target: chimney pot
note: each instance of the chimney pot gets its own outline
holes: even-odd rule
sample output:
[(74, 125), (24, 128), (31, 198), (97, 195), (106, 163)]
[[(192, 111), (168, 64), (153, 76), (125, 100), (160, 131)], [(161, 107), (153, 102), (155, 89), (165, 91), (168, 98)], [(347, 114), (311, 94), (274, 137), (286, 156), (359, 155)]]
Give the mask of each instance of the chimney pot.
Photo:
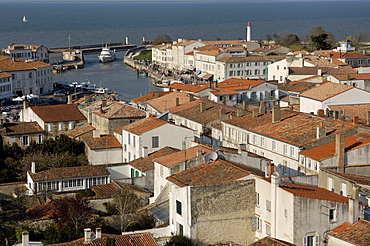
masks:
[(29, 232), (27, 231), (23, 231), (22, 234), (22, 246), (29, 246)]
[(100, 136), (100, 131), (98, 130), (93, 130), (93, 138), (99, 138)]
[(176, 106), (180, 106), (179, 98), (177, 96), (175, 100), (176, 100)]
[(35, 173), (35, 162), (31, 162), (31, 173)]
[(259, 113), (258, 109), (253, 109), (252, 112), (252, 118), (257, 118)]
[(96, 238), (101, 238), (101, 228), (96, 228)]
[(102, 108), (107, 107), (107, 99), (102, 99)]
[(91, 230), (90, 228), (86, 228), (85, 230), (84, 228), (84, 242), (90, 242), (91, 240)]
[(146, 146), (142, 148), (142, 152), (143, 158), (149, 157), (148, 156), (148, 146), (147, 148)]
[(205, 103), (202, 102), (198, 105), (200, 105), (200, 113), (204, 112), (205, 110)]
[(72, 104), (72, 95), (68, 95), (67, 98), (68, 98), (67, 103), (68, 104)]
[(342, 172), (344, 171), (344, 154), (345, 150), (344, 145), (344, 133), (337, 133), (335, 139), (337, 159), (337, 167), (340, 169), (337, 171)]
[(353, 124), (359, 124), (359, 117), (358, 116), (354, 116), (353, 119)]
[(320, 122), (316, 129), (316, 138), (319, 139), (325, 136), (326, 136), (326, 134), (325, 127), (324, 127), (322, 122)]
[(281, 116), (280, 107), (278, 106), (274, 106), (272, 109), (272, 123), (279, 122), (281, 120)]

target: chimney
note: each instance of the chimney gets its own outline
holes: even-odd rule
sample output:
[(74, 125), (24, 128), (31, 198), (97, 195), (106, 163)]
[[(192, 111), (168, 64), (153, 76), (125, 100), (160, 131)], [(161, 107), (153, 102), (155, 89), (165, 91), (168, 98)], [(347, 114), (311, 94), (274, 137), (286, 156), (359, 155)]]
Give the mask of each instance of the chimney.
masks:
[(35, 173), (35, 162), (31, 162), (31, 173)]
[(104, 114), (103, 105), (102, 103), (100, 106), (100, 114)]
[(242, 104), (242, 108), (243, 110), (247, 110), (248, 108), (248, 106), (247, 101), (243, 101)]
[(23, 102), (23, 109), (29, 108), (28, 107), (28, 101), (25, 99)]
[(325, 136), (326, 136), (326, 132), (325, 128), (323, 124), (323, 122), (320, 122), (319, 126), (317, 126), (316, 131), (316, 139), (320, 139)]
[(159, 97), (159, 93), (160, 92), (156, 91), (154, 93), (154, 98), (158, 98)]
[(218, 83), (217, 79), (214, 83), (214, 87), (217, 88), (218, 87)]
[(200, 105), (200, 113), (204, 112), (205, 110), (205, 103), (202, 102), (198, 105)]
[(68, 94), (70, 95), (67, 95), (67, 104), (72, 104), (72, 95)]
[(359, 124), (359, 117), (358, 116), (354, 116), (352, 120), (353, 124)]
[(275, 165), (273, 163), (269, 163), (271, 164), (268, 166), (268, 176), (271, 177), (275, 170)]
[(220, 112), (220, 116), (221, 120), (227, 119), (226, 118), (227, 115), (226, 114), (226, 109), (223, 107), (221, 107), (219, 111)]
[(101, 238), (101, 228), (96, 228), (96, 238)]
[(246, 145), (244, 144), (239, 144), (238, 147), (238, 154), (241, 154), (243, 152), (241, 151), (246, 151)]
[(239, 108), (237, 108), (236, 111), (236, 115), (237, 117), (241, 117), (242, 115), (242, 110)]
[(29, 232), (27, 231), (23, 231), (22, 234), (22, 246), (29, 246)]
[(339, 172), (344, 172), (344, 154), (345, 150), (344, 145), (344, 133), (338, 133), (335, 138), (336, 138), (335, 146), (336, 146), (337, 163), (337, 167)]
[(92, 232), (90, 228), (86, 228), (85, 230), (84, 228), (84, 242), (91, 242), (91, 234)]
[(275, 186), (279, 186), (280, 184), (280, 178), (278, 173), (277, 172), (273, 172), (271, 175), (271, 184), (273, 184)]
[(259, 114), (259, 110), (256, 108), (257, 109), (253, 109), (252, 112), (252, 118), (257, 118)]
[(301, 52), (299, 55), (299, 61), (300, 63), (299, 65), (302, 69), (304, 66), (304, 58)]
[(102, 99), (102, 107), (104, 107), (102, 108), (107, 107), (107, 99), (103, 98), (105, 99)]
[(359, 215), (359, 200), (357, 199), (351, 198), (349, 199), (348, 208), (348, 222), (352, 224), (358, 221)]
[(100, 136), (100, 131), (98, 130), (93, 130), (93, 138), (99, 138)]
[(202, 155), (202, 150), (197, 150), (196, 152), (196, 156), (199, 157)]
[(265, 114), (265, 110), (266, 110), (264, 102), (260, 102), (259, 111), (259, 113), (264, 114)]
[(88, 95), (84, 95), (84, 102), (87, 103), (89, 102), (90, 98), (90, 96)]
[(322, 76), (322, 69), (318, 69), (317, 71), (317, 75), (320, 76)]
[(194, 100), (194, 95), (193, 94), (189, 94), (189, 102), (195, 101)]
[(148, 146), (147, 148), (146, 146), (142, 148), (142, 157), (144, 158), (148, 157)]
[(177, 97), (175, 98), (176, 102), (176, 106), (180, 106), (179, 98)]
[(322, 109), (318, 109), (317, 111), (317, 115), (320, 116), (325, 116), (325, 111)]
[(280, 107), (278, 106), (273, 106), (272, 111), (272, 123), (275, 123), (280, 121), (281, 117)]

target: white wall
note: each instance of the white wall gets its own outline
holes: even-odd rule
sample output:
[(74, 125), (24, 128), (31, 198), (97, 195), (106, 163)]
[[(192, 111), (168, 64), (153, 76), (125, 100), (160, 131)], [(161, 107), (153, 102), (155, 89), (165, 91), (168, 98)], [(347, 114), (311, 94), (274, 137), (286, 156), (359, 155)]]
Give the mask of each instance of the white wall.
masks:
[[(171, 230), (175, 235), (179, 233), (179, 224), (183, 225), (183, 235), (190, 237), (192, 237), (190, 229), (191, 225), (191, 204), (190, 193), (191, 187), (187, 186), (183, 187), (173, 190), (169, 195), (169, 218)], [(181, 215), (176, 212), (176, 201), (181, 202)]]
[(88, 158), (89, 156), (89, 162), (93, 165), (112, 164), (118, 163), (122, 163), (122, 148), (112, 148), (108, 149), (104, 149), (90, 150), (89, 153)]

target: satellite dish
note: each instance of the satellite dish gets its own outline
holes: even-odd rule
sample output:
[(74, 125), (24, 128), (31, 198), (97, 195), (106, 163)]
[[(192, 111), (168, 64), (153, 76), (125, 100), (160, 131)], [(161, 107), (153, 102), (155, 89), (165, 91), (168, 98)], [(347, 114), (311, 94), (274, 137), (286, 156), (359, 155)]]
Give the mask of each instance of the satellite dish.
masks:
[(204, 155), (204, 160), (207, 164), (210, 160), (210, 157), (208, 155)]
[(215, 152), (212, 152), (210, 155), (210, 159), (214, 161), (215, 160), (217, 160), (218, 156), (219, 155)]
[(217, 149), (217, 146), (215, 142), (212, 146), (213, 151), (217, 151), (218, 147)]
[(93, 233), (90, 234), (90, 239), (93, 240), (95, 239), (95, 234)]

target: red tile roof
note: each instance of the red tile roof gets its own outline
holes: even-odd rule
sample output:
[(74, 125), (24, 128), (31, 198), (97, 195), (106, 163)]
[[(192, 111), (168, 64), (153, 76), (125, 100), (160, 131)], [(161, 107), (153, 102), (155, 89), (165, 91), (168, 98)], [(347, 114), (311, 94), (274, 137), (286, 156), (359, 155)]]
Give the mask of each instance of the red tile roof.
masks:
[(203, 156), (205, 154), (211, 154), (209, 153), (213, 152), (212, 148), (202, 145), (198, 145), (169, 155), (164, 156), (154, 159), (154, 161), (158, 163), (167, 167), (170, 167), (174, 165), (185, 161), (188, 160), (196, 158), (198, 153), (198, 150), (201, 150)]
[(0, 79), (4, 78), (8, 78), (13, 76), (12, 75), (8, 73), (4, 72), (0, 70)]
[[(328, 158), (332, 157), (336, 155), (336, 142), (334, 141), (327, 144), (322, 145), (317, 147), (306, 150), (301, 151), (300, 154), (310, 158), (318, 161), (322, 161)], [(351, 136), (345, 138), (344, 142), (345, 152), (346, 152), (366, 146), (370, 144), (370, 135), (362, 134), (364, 133), (360, 133), (355, 135)]]
[(32, 111), (40, 117), (44, 122), (49, 123), (60, 122), (77, 121), (86, 120), (86, 119), (79, 110), (75, 104), (62, 104), (58, 105), (54, 105), (42, 106), (30, 107)]
[(116, 138), (112, 135), (104, 135), (104, 136), (93, 138), (95, 137), (89, 136), (81, 137), (81, 139), (86, 145), (88, 147), (92, 150), (99, 149), (120, 148), (122, 148), (122, 146)]
[(230, 63), (243, 62), (248, 62), (267, 61), (277, 61), (285, 59), (287, 57), (284, 55), (277, 55), (275, 56), (256, 56), (238, 57), (227, 57), (221, 58), (217, 61), (220, 62)]
[(169, 147), (165, 147), (149, 155), (145, 158), (140, 158), (133, 161), (128, 164), (133, 167), (142, 172), (146, 172), (154, 169), (154, 165), (153, 160), (163, 156), (165, 156), (173, 154), (179, 152), (180, 150), (175, 148)]
[(14, 71), (34, 70), (38, 68), (47, 67), (51, 67), (51, 65), (40, 61), (25, 62), (17, 59), (14, 61), (11, 59), (3, 59), (5, 60), (0, 60), (0, 70), (7, 72)]
[(302, 93), (301, 92), (301, 97), (304, 97), (314, 99), (320, 101), (324, 101), (335, 96), (352, 89), (353, 89), (357, 88), (352, 86), (337, 83), (329, 82), (324, 82), (317, 86)]
[(74, 241), (65, 243), (53, 244), (51, 245), (58, 246), (87, 246), (85, 245), (94, 246), (106, 246), (106, 241), (109, 236), (109, 238), (113, 238), (115, 239), (114, 246), (158, 246), (151, 233), (135, 233), (137, 234), (119, 235), (113, 235), (103, 236), (102, 234), (102, 238), (92, 240), (91, 242), (87, 243), (84, 242), (84, 238), (79, 239)]
[(317, 85), (316, 83), (308, 82), (295, 82), (287, 84), (284, 83), (278, 84), (278, 89), (280, 90), (292, 92), (301, 93), (316, 86)]
[(281, 114), (280, 121), (273, 123), (272, 120), (272, 114), (262, 115), (256, 118), (252, 118), (250, 114), (242, 117), (225, 120), (223, 122), (266, 136), (282, 141), (293, 144), (297, 146), (302, 146), (317, 141), (316, 136), (317, 127), (323, 124), (325, 128), (327, 137), (328, 136), (354, 128), (355, 125), (334, 120), (330, 118), (317, 116), (299, 112), (288, 110), (281, 110)]
[(251, 174), (250, 172), (235, 165), (225, 160), (217, 159), (217, 160), (202, 164), (173, 175), (167, 177), (168, 180), (182, 187), (188, 186), (203, 185), (222, 183), (226, 182), (235, 181)]
[(248, 245), (251, 246), (297, 246), (294, 244), (292, 244), (288, 242), (281, 240), (277, 239), (267, 236), (251, 244)]
[(341, 81), (354, 80), (370, 80), (370, 73), (363, 73), (361, 74), (356, 74), (340, 75), (331, 75), (335, 78)]
[(31, 220), (35, 220), (46, 219), (51, 217), (51, 210), (53, 207), (53, 205), (51, 201), (50, 201), (40, 205), (26, 210), (26, 214), (29, 218)]
[(370, 241), (370, 221), (364, 220), (365, 219), (360, 219), (360, 220), (351, 225), (350, 223), (346, 222), (330, 231), (327, 234), (335, 237), (347, 242), (360, 246), (368, 246)]
[(327, 57), (339, 59), (345, 59), (362, 58), (369, 58), (370, 56), (366, 55), (363, 54), (356, 51), (351, 51), (353, 52), (331, 52), (326, 54), (326, 58)]
[(370, 104), (351, 104), (349, 105), (339, 105), (329, 106), (328, 105), (329, 109), (336, 111), (344, 111), (344, 115), (345, 117), (349, 117), (352, 119), (357, 116), (359, 120), (359, 123), (366, 124), (367, 124), (368, 119), (367, 116), (369, 110), (370, 112)]
[(92, 125), (88, 125), (86, 126), (81, 128), (77, 128), (67, 131), (65, 134), (70, 137), (75, 138), (81, 136), (90, 132), (92, 135), (93, 130), (95, 130), (95, 127), (91, 126)]
[(20, 135), (31, 134), (44, 133), (44, 130), (39, 126), (37, 122), (12, 122), (8, 123), (4, 123), (3, 125), (5, 129), (5, 133), (3, 133), (3, 135), (8, 136)]
[(110, 119), (136, 118), (142, 118), (146, 116), (146, 115), (145, 111), (139, 109), (134, 107), (111, 100), (108, 99), (105, 107), (102, 108), (102, 100), (95, 101), (90, 104), (82, 105), (81, 104), (81, 109), (87, 111), (91, 109), (92, 113), (99, 115), (102, 117)]
[(205, 84), (195, 84), (197, 85), (189, 84), (178, 83), (174, 83), (168, 86), (167, 85), (167, 89), (172, 90), (176, 90), (180, 91), (187, 92), (197, 93), (207, 89), (209, 89), (209, 85)]
[(176, 106), (176, 98), (178, 98), (178, 101), (180, 105), (186, 103), (190, 101), (190, 97), (188, 93), (182, 92), (174, 91), (170, 93), (169, 93), (158, 98), (156, 98), (146, 101), (147, 105), (148, 104), (160, 112), (163, 112), (171, 108)]
[(110, 174), (107, 170), (105, 165), (96, 165), (94, 166), (82, 166), (70, 167), (56, 168), (52, 168), (47, 170), (34, 173), (30, 172), (28, 172), (31, 177), (34, 181), (42, 181), (49, 180), (47, 181), (63, 179), (78, 178), (96, 176), (105, 176)]
[(120, 194), (120, 192), (124, 189), (130, 190), (134, 192), (139, 192), (143, 193), (152, 194), (149, 191), (139, 186), (135, 185), (127, 184), (116, 182), (113, 181), (112, 183), (95, 186), (91, 187), (91, 190), (95, 192), (98, 196), (114, 196)]
[(357, 73), (357, 71), (351, 67), (347, 65), (348, 66), (334, 67), (302, 67), (289, 67), (289, 75), (317, 75), (320, 69), (323, 75), (345, 74), (353, 74)]
[(322, 200), (326, 200), (331, 201), (343, 203), (348, 203), (349, 198), (340, 195), (323, 188), (316, 187), (303, 185), (296, 184), (283, 182), (279, 187), (284, 190), (288, 192), (293, 194), (295, 196), (310, 198)]
[(170, 123), (167, 122), (154, 117), (148, 117), (136, 121), (134, 122), (119, 128), (114, 131), (120, 134), (121, 134), (122, 130), (124, 130), (137, 135), (140, 135), (144, 133), (159, 127)]
[(145, 102), (145, 101), (153, 99), (167, 94), (171, 92), (152, 92), (150, 93), (145, 95), (137, 98), (132, 99), (132, 101), (137, 103), (141, 102)]
[(332, 175), (338, 176), (344, 179), (357, 184), (359, 185), (363, 185), (370, 186), (370, 176), (366, 176), (360, 175), (352, 174), (337, 172), (326, 169), (325, 169), (322, 171), (329, 173), (334, 174)]

